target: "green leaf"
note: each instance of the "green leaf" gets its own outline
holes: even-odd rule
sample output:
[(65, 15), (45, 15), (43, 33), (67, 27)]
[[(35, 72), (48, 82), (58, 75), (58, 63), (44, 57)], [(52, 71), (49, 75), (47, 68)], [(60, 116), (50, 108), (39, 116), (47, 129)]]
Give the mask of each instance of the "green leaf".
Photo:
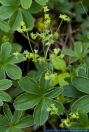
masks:
[(87, 127), (89, 120), (88, 119), (88, 115), (85, 110), (80, 109), (78, 112), (79, 113), (79, 117), (78, 122), (80, 122), (82, 126), (85, 126), (85, 123)]
[(21, 88), (23, 90), (28, 93), (32, 94), (39, 95), (39, 86), (35, 81), (28, 77), (23, 77), (23, 78), (19, 80), (19, 85)]
[(3, 90), (5, 90), (11, 87), (12, 85), (12, 81), (7, 79), (3, 79), (1, 80), (0, 81), (0, 91)]
[(0, 98), (0, 106), (3, 106), (3, 102)]
[(3, 110), (4, 114), (9, 122), (10, 120), (11, 122), (12, 117), (12, 113), (9, 107), (9, 105), (5, 104), (4, 103)]
[(73, 77), (72, 80), (72, 84), (76, 89), (77, 87), (77, 91), (78, 90), (85, 93), (89, 94), (89, 79), (88, 78), (78, 77)]
[(5, 20), (11, 17), (15, 11), (17, 9), (11, 6), (0, 6), (0, 18), (1, 20)]
[(9, 94), (3, 91), (0, 91), (0, 98), (2, 101), (6, 101), (7, 102), (11, 101), (11, 98)]
[(47, 0), (35, 0), (38, 4), (43, 5), (44, 5), (49, 1)]
[(76, 88), (71, 85), (67, 85), (63, 87), (64, 89), (63, 93), (61, 93), (65, 96), (75, 98), (80, 96), (84, 94), (83, 93), (78, 91)]
[(49, 112), (47, 111), (48, 105), (47, 104), (47, 100), (44, 99), (42, 100), (41, 101), (36, 107), (34, 113), (34, 122), (38, 125), (42, 125), (48, 120)]
[(77, 42), (76, 42), (74, 46), (74, 50), (76, 55), (77, 56), (81, 57), (83, 51), (83, 47), (81, 42), (79, 41)]
[(63, 115), (64, 109), (64, 107), (62, 103), (58, 101), (55, 101), (54, 99), (53, 103), (56, 107), (58, 110), (58, 115)]
[(39, 81), (40, 83), (40, 88), (41, 88), (43, 92), (45, 92), (49, 89), (50, 81), (51, 80), (45, 80), (45, 72), (40, 75), (41, 76)]
[(30, 115), (26, 115), (28, 116), (22, 117), (22, 119), (17, 123), (16, 124), (16, 128), (26, 128), (32, 126), (34, 121), (33, 118), (34, 117)]
[(14, 0), (14, 3), (13, 0), (0, 0), (0, 3), (5, 6), (14, 6), (18, 5), (19, 1), (18, 0)]
[[(24, 131), (15, 127), (10, 127), (8, 131), (9, 132), (24, 132)], [(7, 132), (7, 131), (6, 130), (6, 132)]]
[(14, 31), (18, 30), (21, 26), (21, 22), (23, 22), (22, 10), (21, 9), (17, 9), (19, 10), (15, 12), (11, 18), (10, 17), (9, 23), (11, 27), (11, 30)]
[(25, 0), (27, 1), (24, 0), (20, 0), (21, 6), (25, 9), (31, 8), (30, 7), (32, 3), (32, 0)]
[(67, 72), (63, 73), (60, 73), (58, 76), (58, 81), (60, 86), (63, 86), (68, 84), (68, 83), (65, 79), (70, 77), (70, 74)]
[(63, 54), (71, 57), (74, 57), (74, 52), (70, 49), (65, 49), (67, 48), (63, 49)]
[(24, 112), (22, 111), (15, 111), (12, 119), (12, 122), (15, 124), (20, 121), (20, 120), (24, 114)]
[(34, 1), (33, 1), (31, 6), (29, 10), (30, 12), (30, 13), (34, 14), (40, 12), (42, 10), (42, 6), (37, 3)]
[(26, 110), (32, 108), (39, 103), (40, 99), (39, 96), (34, 95), (30, 94), (29, 94), (23, 93), (25, 94), (22, 94), (16, 98), (14, 102), (14, 106), (16, 110)]
[[(7, 42), (5, 44), (4, 42), (1, 46), (1, 57), (2, 61), (5, 61), (5, 59), (6, 59), (10, 56), (11, 50), (12, 48), (11, 43)], [(4, 62), (4, 63), (5, 63), (6, 62)]]
[(11, 64), (15, 64), (25, 61), (27, 59), (24, 57), (25, 56), (19, 53), (18, 56), (13, 55), (8, 58), (8, 62)]
[(6, 78), (5, 71), (5, 67), (2, 67), (1, 65), (0, 70), (0, 79), (2, 79)]
[[(0, 127), (7, 126), (8, 125), (8, 121), (6, 117), (4, 115), (0, 115)], [(1, 129), (0, 128), (0, 130), (1, 130)]]
[(0, 29), (5, 32), (9, 32), (10, 31), (10, 27), (8, 23), (4, 21), (0, 20)]
[(84, 95), (86, 96), (83, 96), (74, 102), (71, 107), (71, 111), (74, 112), (78, 111), (80, 109), (85, 110), (88, 114), (89, 110), (89, 95)]
[(61, 87), (53, 87), (55, 88), (50, 88), (50, 91), (46, 92), (45, 95), (50, 98), (54, 98), (58, 96), (63, 92), (63, 88)]
[(10, 64), (9, 64), (7, 65), (6, 65), (5, 69), (8, 76), (13, 79), (16, 80), (16, 79), (20, 79), (22, 75), (22, 71), (21, 70), (18, 66)]
[(65, 60), (60, 58), (57, 56), (53, 54), (53, 55), (50, 56), (51, 61), (53, 65), (54, 69), (64, 71), (66, 70), (66, 64)]
[(32, 30), (34, 26), (34, 23), (35, 21), (33, 17), (29, 12), (30, 11), (24, 10), (22, 11), (23, 17), (23, 19), (25, 23), (28, 30)]

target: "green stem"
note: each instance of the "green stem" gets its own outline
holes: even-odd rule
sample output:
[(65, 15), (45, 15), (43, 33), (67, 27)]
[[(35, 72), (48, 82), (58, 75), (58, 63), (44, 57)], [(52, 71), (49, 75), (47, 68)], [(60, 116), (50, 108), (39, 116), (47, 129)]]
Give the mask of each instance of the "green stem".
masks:
[(27, 30), (26, 33), (29, 44), (30, 48), (31, 48), (31, 52), (34, 53), (34, 52), (31, 45), (29, 35)]

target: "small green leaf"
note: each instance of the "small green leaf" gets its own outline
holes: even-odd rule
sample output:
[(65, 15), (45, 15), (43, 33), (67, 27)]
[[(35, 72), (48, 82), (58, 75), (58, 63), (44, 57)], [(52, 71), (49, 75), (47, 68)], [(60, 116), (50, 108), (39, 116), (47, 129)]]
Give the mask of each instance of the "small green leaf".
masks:
[(13, 79), (16, 80), (16, 79), (20, 79), (22, 75), (22, 71), (21, 70), (18, 66), (10, 64), (9, 64), (7, 65), (6, 65), (5, 69), (8, 76)]
[(10, 120), (11, 122), (12, 117), (12, 113), (8, 105), (6, 104), (4, 104), (3, 109), (4, 114), (9, 122)]
[(29, 12), (28, 10), (24, 10), (22, 11), (23, 17), (23, 19), (26, 25), (26, 27), (28, 30), (32, 30), (34, 26), (35, 21), (33, 17)]
[(5, 20), (11, 17), (15, 11), (17, 9), (15, 7), (11, 6), (0, 6), (0, 18), (1, 20)]
[(81, 97), (79, 96), (83, 95), (83, 93), (78, 91), (76, 88), (71, 85), (67, 85), (63, 87), (64, 89), (63, 93), (62, 94), (67, 97), (73, 97), (71, 98)]
[(47, 0), (35, 0), (38, 4), (43, 5), (44, 5), (49, 1)]
[[(8, 125), (8, 121), (6, 117), (4, 115), (0, 115), (0, 127), (4, 127), (4, 126)], [(1, 129), (0, 128), (0, 130), (1, 130)]]
[(12, 81), (7, 79), (3, 79), (1, 80), (0, 81), (0, 91), (3, 90), (5, 90), (11, 87), (12, 85)]
[(33, 1), (31, 6), (29, 10), (31, 11), (29, 12), (33, 14), (34, 12), (34, 14), (40, 12), (42, 10), (42, 6), (37, 3), (34, 1)]
[(24, 0), (20, 0), (21, 6), (25, 9), (31, 8), (30, 7), (32, 3), (32, 0), (25, 0), (27, 1)]
[(41, 101), (36, 107), (34, 113), (34, 121), (37, 125), (41, 125), (46, 124), (44, 123), (48, 120), (49, 112), (47, 111), (48, 105), (46, 104), (46, 100), (45, 99)]
[(75, 44), (74, 49), (76, 56), (82, 57), (80, 56), (82, 56), (83, 48), (82, 43), (79, 41), (78, 40)]
[(71, 111), (74, 112), (75, 112), (81, 109), (86, 111), (88, 114), (89, 110), (89, 95), (84, 95), (86, 96), (83, 96), (74, 102), (71, 107)]
[(14, 2), (11, 0), (0, 0), (0, 3), (5, 6), (14, 6), (18, 5), (19, 1), (18, 0), (14, 0)]
[[(5, 59), (6, 59), (10, 56), (11, 50), (12, 48), (11, 43), (7, 42), (5, 44), (4, 42), (1, 46), (1, 57), (2, 61), (5, 61)], [(5, 63), (6, 62), (4, 62), (4, 63)]]
[(9, 20), (9, 23), (12, 31), (16, 31), (17, 30), (21, 27), (21, 22), (23, 22), (22, 10), (20, 9), (18, 9), (18, 12), (17, 10)]
[(16, 98), (14, 102), (14, 106), (16, 110), (26, 110), (32, 108), (39, 103), (40, 99), (39, 96), (34, 95), (30, 94), (29, 94), (23, 93), (25, 94), (22, 94)]
[(35, 81), (28, 77), (23, 77), (23, 78), (19, 80), (19, 84), (22, 90), (23, 90), (28, 93), (38, 95), (36, 94), (40, 94), (38, 93), (39, 91), (39, 86)]
[(53, 54), (53, 55), (50, 56), (51, 61), (53, 65), (54, 69), (64, 71), (66, 70), (66, 64), (65, 60), (60, 58), (57, 56)]
[(44, 94), (46, 95), (46, 96), (50, 98), (54, 98), (58, 96), (63, 92), (63, 88), (61, 87), (53, 87), (55, 88), (50, 88), (50, 90)]
[(41, 90), (45, 92), (46, 91), (49, 89), (50, 81), (51, 80), (46, 80), (45, 77), (45, 73), (43, 73), (39, 76), (41, 76), (39, 82), (40, 82), (39, 86), (40, 84), (40, 88), (43, 89)]
[(34, 121), (33, 120), (33, 116), (29, 115), (28, 115), (24, 117), (22, 117), (22, 119), (17, 123), (16, 124), (16, 128), (26, 128), (32, 126)]
[(10, 31), (10, 27), (8, 23), (4, 21), (0, 20), (0, 29), (5, 32), (9, 32)]
[(7, 102), (11, 101), (11, 98), (9, 94), (3, 91), (0, 91), (0, 98), (2, 101), (6, 101)]
[(58, 101), (55, 101), (54, 99), (53, 104), (55, 105), (58, 110), (58, 115), (62, 115), (64, 111), (64, 107), (62, 103)]
[(77, 91), (78, 90), (85, 93), (89, 94), (89, 79), (88, 78), (78, 77), (73, 77), (72, 80), (72, 84), (76, 89), (77, 87)]
[(22, 111), (15, 111), (12, 119), (12, 122), (15, 124), (20, 121), (20, 120), (24, 114), (24, 112)]
[(13, 55), (8, 58), (8, 62), (11, 64), (15, 64), (25, 61), (27, 59), (23, 56), (25, 55), (23, 55), (19, 53), (18, 52), (18, 56)]

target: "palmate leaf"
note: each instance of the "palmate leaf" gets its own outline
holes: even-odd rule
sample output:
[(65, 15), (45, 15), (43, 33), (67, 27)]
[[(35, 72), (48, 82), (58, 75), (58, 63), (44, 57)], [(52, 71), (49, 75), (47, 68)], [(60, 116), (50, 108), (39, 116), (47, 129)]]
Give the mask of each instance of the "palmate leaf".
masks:
[(20, 79), (22, 75), (22, 72), (20, 68), (16, 65), (14, 64), (17, 63), (24, 61), (25, 59), (24, 55), (20, 53), (18, 53), (18, 56), (14, 55), (12, 52), (12, 44), (10, 43), (6, 43), (8, 42), (4, 43), (1, 45), (0, 56), (0, 77), (1, 79), (6, 77), (5, 74), (6, 74), (11, 78), (15, 80), (18, 79)]
[(3, 107), (3, 109), (4, 115), (0, 115), (0, 132), (2, 129), (2, 132), (13, 132), (18, 131), (16, 132), (20, 131), (18, 132), (23, 132), (23, 128), (29, 127), (33, 125), (33, 116), (31, 115), (24, 116), (23, 113), (23, 111), (15, 111), (13, 115), (12, 114), (11, 109), (10, 111), (9, 105), (5, 104)]
[(40, 76), (40, 80), (34, 79), (36, 78), (31, 79), (31, 78), (27, 76), (20, 79), (19, 81), (19, 85), (23, 91), (25, 91), (24, 93), (20, 95), (15, 99), (14, 104), (15, 109), (21, 111), (26, 110), (32, 108), (34, 108), (35, 106), (34, 113), (34, 122), (39, 125), (43, 125), (47, 120), (49, 115), (49, 111), (47, 111), (47, 108), (50, 107), (51, 104), (55, 104), (57, 106), (58, 110), (58, 115), (63, 113), (64, 109), (63, 105), (61, 104), (63, 103), (57, 102), (53, 99), (55, 98), (61, 94), (62, 94), (63, 90), (63, 88), (58, 87), (50, 88), (49, 81), (45, 80), (44, 78), (44, 74), (43, 74), (41, 75)]

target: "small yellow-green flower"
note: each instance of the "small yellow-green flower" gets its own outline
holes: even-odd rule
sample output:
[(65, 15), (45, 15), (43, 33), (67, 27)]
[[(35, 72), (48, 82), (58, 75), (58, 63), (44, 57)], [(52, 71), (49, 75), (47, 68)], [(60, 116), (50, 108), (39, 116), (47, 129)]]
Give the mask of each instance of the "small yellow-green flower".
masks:
[(26, 50), (24, 50), (23, 54), (27, 57), (25, 58), (29, 58), (29, 52)]
[(28, 31), (27, 27), (26, 29), (26, 24), (22, 21), (20, 24), (20, 25), (17, 30), (18, 32), (23, 33)]
[(49, 11), (48, 6), (44, 6), (44, 12), (48, 12)]
[(57, 56), (60, 51), (60, 48), (56, 48), (55, 47), (54, 52)]
[(50, 107), (47, 108), (47, 111), (50, 112), (50, 115), (55, 115), (53, 114), (58, 115), (58, 108), (54, 105), (56, 104), (51, 104)]
[(34, 34), (33, 32), (30, 34), (32, 39), (35, 40), (37, 38), (37, 34)]
[(12, 54), (17, 58), (20, 54), (19, 52), (15, 52), (15, 53)]
[(71, 20), (70, 17), (64, 14), (60, 14), (59, 18), (60, 18), (64, 21), (70, 22), (69, 21)]
[(72, 113), (68, 114), (70, 115), (70, 119), (79, 119), (79, 115), (77, 111), (76, 113)]
[(61, 128), (68, 127), (70, 127), (71, 123), (70, 125), (70, 121), (67, 117), (67, 119), (63, 119), (61, 124), (60, 125)]

